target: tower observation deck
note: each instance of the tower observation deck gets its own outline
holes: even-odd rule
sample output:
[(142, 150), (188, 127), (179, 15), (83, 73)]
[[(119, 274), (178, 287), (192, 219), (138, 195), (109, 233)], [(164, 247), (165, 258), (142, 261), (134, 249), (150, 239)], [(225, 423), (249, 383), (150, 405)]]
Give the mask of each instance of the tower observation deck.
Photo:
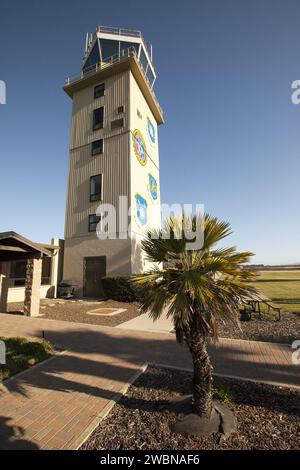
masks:
[[(78, 82), (91, 82), (97, 80), (98, 73), (107, 74), (116, 73), (116, 69), (126, 67), (126, 63), (130, 62), (130, 66), (146, 97), (159, 123), (164, 123), (163, 111), (155, 94), (153, 89), (156, 79), (156, 75), (153, 63), (152, 45), (146, 43), (141, 32), (137, 30), (109, 27), (101, 26), (97, 26), (95, 33), (90, 35), (87, 32), (81, 71), (66, 78), (64, 89), (68, 95), (72, 97), (74, 91), (80, 88), (83, 84)], [(143, 82), (147, 82), (145, 87)]]
[(151, 88), (152, 88), (156, 80), (156, 76), (152, 61), (152, 46), (147, 45), (140, 31), (100, 26), (98, 26), (94, 35), (87, 35), (83, 61), (82, 70), (84, 74), (96, 69), (97, 64), (101, 64), (109, 63), (119, 58), (127, 56), (131, 52), (135, 53), (137, 58), (143, 69)]

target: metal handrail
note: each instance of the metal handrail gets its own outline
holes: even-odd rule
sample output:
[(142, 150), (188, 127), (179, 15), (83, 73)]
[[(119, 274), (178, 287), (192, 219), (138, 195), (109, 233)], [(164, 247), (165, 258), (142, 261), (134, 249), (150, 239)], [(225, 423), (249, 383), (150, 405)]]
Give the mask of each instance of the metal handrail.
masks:
[(121, 28), (111, 27), (102, 26), (98, 26), (97, 31), (97, 32), (109, 34), (120, 35), (124, 36), (137, 37), (142, 38), (142, 34), (141, 31), (137, 30)]
[(137, 30), (121, 28), (111, 27), (102, 26), (98, 26), (96, 30), (96, 32), (121, 36), (127, 36), (133, 38), (133, 37), (140, 38), (143, 42), (144, 45), (146, 49), (150, 56), (152, 54), (151, 50), (151, 46), (146, 42), (141, 32), (142, 31)]
[(103, 70), (124, 59), (130, 57), (135, 57), (139, 66), (140, 71), (142, 72), (145, 79), (148, 84), (152, 94), (153, 98), (161, 113), (163, 116), (163, 111), (153, 90), (150, 82), (145, 72), (138, 59), (138, 56), (134, 47), (132, 45), (131, 47), (109, 57), (101, 62), (99, 62), (72, 76), (70, 76), (65, 80), (65, 84), (69, 85), (96, 73), (100, 70)]

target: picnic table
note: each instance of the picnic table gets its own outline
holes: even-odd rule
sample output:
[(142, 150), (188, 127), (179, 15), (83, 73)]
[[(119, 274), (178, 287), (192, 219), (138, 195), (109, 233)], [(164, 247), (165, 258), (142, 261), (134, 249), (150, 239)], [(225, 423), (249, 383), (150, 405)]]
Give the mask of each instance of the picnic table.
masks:
[(248, 296), (244, 296), (241, 300), (242, 304), (244, 304), (245, 308), (245, 311), (250, 315), (250, 319), (252, 313), (258, 313), (260, 320), (262, 317), (261, 304), (266, 304), (269, 313), (271, 309), (275, 311), (278, 315), (277, 320), (281, 320), (281, 312), (282, 308), (277, 304), (273, 302), (272, 301), (272, 300), (262, 294), (255, 293)]

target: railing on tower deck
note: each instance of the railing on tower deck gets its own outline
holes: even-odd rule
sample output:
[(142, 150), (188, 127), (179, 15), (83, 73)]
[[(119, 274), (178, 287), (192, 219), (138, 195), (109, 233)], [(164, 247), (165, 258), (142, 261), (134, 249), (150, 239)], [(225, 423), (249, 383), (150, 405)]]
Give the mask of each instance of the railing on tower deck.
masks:
[(149, 86), (152, 96), (163, 117), (163, 111), (160, 105), (152, 88), (152, 85), (149, 80), (145, 72), (138, 59), (138, 56), (134, 47), (129, 48), (121, 51), (121, 53), (118, 53), (104, 60), (84, 69), (81, 72), (69, 77), (65, 80), (65, 84), (69, 85), (89, 76), (91, 76), (98, 72), (98, 71), (103, 70), (126, 58), (131, 57), (135, 57), (139, 66), (139, 68)]
[(120, 28), (113, 27), (99, 26), (97, 28), (97, 32), (101, 33), (108, 34), (123, 36), (127, 36), (132, 38), (137, 37), (135, 38), (139, 38), (142, 40), (147, 51), (152, 61), (152, 54), (151, 47), (145, 40), (141, 32), (142, 31), (137, 30)]
[(143, 38), (141, 32), (142, 31), (137, 30), (121, 28), (110, 27), (102, 26), (98, 26), (97, 28), (97, 32), (101, 33), (118, 35), (136, 37)]

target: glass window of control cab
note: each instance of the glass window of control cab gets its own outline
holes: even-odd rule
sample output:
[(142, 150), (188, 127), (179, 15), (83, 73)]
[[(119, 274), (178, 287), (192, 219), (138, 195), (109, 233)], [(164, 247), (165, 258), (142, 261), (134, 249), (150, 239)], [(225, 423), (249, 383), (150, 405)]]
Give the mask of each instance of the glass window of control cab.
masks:
[(119, 41), (104, 39), (100, 39), (102, 61), (106, 61), (115, 55), (119, 55)]
[(141, 46), (137, 43), (121, 41), (120, 44), (120, 48), (121, 56), (125, 54), (128, 50), (132, 51), (136, 51), (135, 52), (137, 56), (139, 52), (139, 46)]
[(154, 80), (155, 78), (153, 73), (150, 67), (148, 67), (146, 75), (149, 81), (151, 87), (153, 86)]
[(99, 44), (98, 40), (97, 40), (94, 45), (92, 50), (89, 55), (85, 63), (83, 68), (83, 72), (84, 74), (87, 73), (94, 71), (96, 68), (96, 64), (100, 62), (100, 55)]
[(143, 47), (141, 47), (140, 56), (140, 62), (143, 68), (145, 73), (146, 73), (148, 65), (148, 60), (145, 53), (143, 49)]
[(104, 107), (100, 107), (100, 108), (95, 109), (93, 113), (93, 130), (95, 130), (103, 128), (104, 111)]

